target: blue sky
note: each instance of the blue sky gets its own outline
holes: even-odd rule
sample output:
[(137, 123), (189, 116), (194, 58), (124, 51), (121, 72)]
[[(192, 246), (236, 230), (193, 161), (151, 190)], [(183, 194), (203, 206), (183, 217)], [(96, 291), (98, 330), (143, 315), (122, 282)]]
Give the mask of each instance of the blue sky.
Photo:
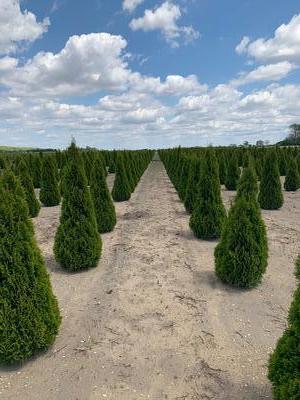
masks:
[(300, 121), (300, 1), (242, 0), (213, 1), (209, 0), (75, 0), (22, 0), (0, 0), (0, 144), (48, 147), (65, 147), (74, 135), (79, 144), (108, 148), (168, 147), (178, 145), (196, 145), (241, 143), (245, 140), (255, 143), (259, 138), (273, 142), (285, 137), (289, 124)]

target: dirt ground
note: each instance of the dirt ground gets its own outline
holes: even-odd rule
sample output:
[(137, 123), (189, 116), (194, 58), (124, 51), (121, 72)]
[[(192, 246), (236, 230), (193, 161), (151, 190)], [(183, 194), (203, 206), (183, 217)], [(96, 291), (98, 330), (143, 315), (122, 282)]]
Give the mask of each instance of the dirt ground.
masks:
[[(102, 236), (104, 247), (103, 256), (97, 268), (78, 274), (64, 273), (53, 259), (53, 241), (59, 218), (59, 207), (43, 208), (34, 222), (38, 241), (45, 257), (55, 293), (58, 298), (63, 318), (61, 329), (53, 348), (22, 366), (0, 370), (0, 399), (7, 400), (97, 400), (103, 399), (122, 400), (148, 399), (155, 400), (207, 400), (211, 399), (246, 400), (271, 399), (271, 390), (266, 376), (268, 356), (285, 327), (288, 308), (295, 285), (293, 273), (300, 240), (300, 193), (285, 193), (285, 204), (280, 211), (262, 212), (267, 225), (270, 251), (268, 271), (261, 286), (251, 291), (234, 290), (223, 285), (215, 278), (213, 253), (216, 242), (207, 242), (195, 239), (188, 227), (188, 217), (160, 162), (152, 162), (142, 178), (130, 202), (116, 204), (118, 223), (114, 232)], [(222, 190), (224, 201), (228, 207), (234, 193)], [(111, 186), (113, 177), (108, 179)]]

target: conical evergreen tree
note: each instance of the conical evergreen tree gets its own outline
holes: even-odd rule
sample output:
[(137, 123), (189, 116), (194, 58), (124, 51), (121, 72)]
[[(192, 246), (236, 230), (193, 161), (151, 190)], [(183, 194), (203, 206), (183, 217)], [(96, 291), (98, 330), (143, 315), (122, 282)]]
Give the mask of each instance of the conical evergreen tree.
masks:
[(259, 181), (261, 180), (262, 174), (262, 162), (260, 158), (257, 158), (255, 161), (255, 171)]
[(278, 149), (278, 156), (277, 154), (278, 165), (280, 176), (286, 176), (287, 164), (284, 151)]
[(112, 150), (114, 151), (110, 154), (109, 167), (109, 168), (108, 172), (111, 173), (115, 173), (116, 171), (116, 162), (117, 154), (116, 150)]
[[(289, 311), (288, 326), (282, 337), (278, 340), (277, 346), (270, 358), (269, 365), (269, 372), (268, 376), (273, 385), (273, 394), (274, 400), (295, 400), (300, 398), (300, 283), (295, 293), (293, 301)], [(297, 270), (299, 270), (300, 264), (300, 257), (297, 263)], [(299, 280), (299, 275), (297, 272), (296, 275)]]
[(257, 201), (258, 192), (258, 188), (257, 177), (254, 168), (252, 160), (248, 163), (248, 166), (244, 168), (241, 178), (240, 178), (237, 190), (237, 194), (237, 198), (244, 196), (247, 200), (252, 200)]
[[(108, 173), (106, 165), (105, 158), (102, 153), (99, 153), (98, 156), (98, 158), (102, 166), (102, 169), (105, 177), (107, 177)], [(95, 161), (97, 158), (96, 156)]]
[(192, 213), (195, 202), (197, 191), (198, 186), (200, 178), (200, 169), (201, 163), (199, 159), (192, 159), (191, 162), (188, 179), (186, 191), (186, 196), (184, 201), (184, 205), (187, 212), (191, 214)]
[(40, 200), (44, 206), (48, 207), (57, 206), (60, 202), (60, 192), (58, 182), (58, 175), (56, 170), (56, 166), (54, 160), (52, 156), (44, 156), (42, 164), (41, 185), (40, 196)]
[(286, 175), (284, 185), (285, 190), (288, 191), (296, 191), (299, 189), (300, 185), (300, 177), (298, 169), (298, 166), (293, 156), (289, 161)]
[(29, 215), (33, 218), (37, 216), (39, 212), (40, 208), (40, 204), (35, 195), (33, 184), (27, 165), (24, 160), (20, 160), (17, 166), (16, 171), (20, 179), (23, 188), (25, 193), (25, 196), (29, 211)]
[(82, 161), (74, 142), (68, 150), (69, 164), (64, 173), (64, 180), (63, 184), (64, 192), (61, 215), (60, 220), (60, 224), (55, 236), (54, 252), (56, 259), (62, 267), (70, 271), (78, 271), (96, 266), (101, 254), (102, 244), (100, 236), (97, 229), (97, 225), (94, 208), (87, 182)]
[(258, 200), (262, 209), (267, 209), (271, 210), (278, 209), (283, 205), (283, 197), (277, 160), (275, 152), (269, 151), (266, 156), (265, 161), (263, 167), (262, 175), (260, 185), (260, 190)]
[(191, 159), (185, 158), (183, 160), (181, 173), (180, 176), (178, 187), (178, 193), (179, 197), (183, 202), (186, 198), (187, 184), (189, 176), (190, 165), (191, 163)]
[(237, 157), (235, 152), (233, 152), (229, 160), (227, 169), (227, 173), (225, 181), (225, 185), (228, 190), (236, 190), (237, 188), (238, 182), (240, 175), (240, 170), (238, 164)]
[(218, 164), (213, 150), (208, 150), (206, 155), (203, 160), (201, 168), (200, 179), (197, 189), (196, 200), (190, 220), (190, 227), (197, 238), (208, 239), (212, 239), (220, 237), (222, 229), (226, 216), (225, 208), (222, 202), (220, 190), (220, 184), (218, 172)]
[(132, 162), (131, 160), (128, 152), (124, 152), (123, 155), (123, 165), (126, 165), (126, 168), (124, 168), (125, 173), (127, 177), (127, 181), (129, 186), (130, 194), (134, 191), (135, 186), (134, 179), (132, 173)]
[[(13, 170), (7, 169), (4, 173), (1, 178), (1, 185), (3, 185), (4, 189), (12, 193), (19, 198), (22, 198), (26, 200), (26, 196), (23, 188), (19, 179), (12, 171)], [(24, 221), (28, 222), (29, 211), (29, 209), (27, 213), (23, 213), (19, 214), (24, 216)], [(28, 229), (31, 230), (31, 231), (34, 236), (34, 231), (32, 222), (28, 224)], [(27, 202), (26, 201), (27, 208), (28, 208)]]
[(220, 184), (223, 185), (225, 184), (227, 175), (227, 165), (223, 154), (222, 152), (219, 156), (218, 162), (219, 166), (219, 174)]
[(0, 364), (11, 364), (24, 361), (40, 351), (46, 350), (54, 341), (60, 325), (60, 315), (56, 299), (53, 295), (48, 274), (45, 267), (43, 259), (34, 238), (32, 223), (29, 219), (28, 210), (24, 192), (20, 185), (11, 172), (6, 172), (0, 183), (0, 311)]
[(109, 232), (113, 230), (116, 224), (116, 214), (114, 205), (106, 182), (105, 175), (102, 162), (100, 158), (97, 158), (94, 162), (91, 174), (91, 178), (90, 189), (92, 198), (94, 205), (98, 229), (98, 233), (104, 233)]
[(128, 182), (128, 178), (125, 170), (123, 161), (123, 157), (120, 153), (117, 158), (116, 176), (115, 177), (114, 184), (112, 192), (112, 196), (114, 201), (119, 202), (126, 201), (130, 199), (131, 195), (130, 187)]
[(31, 171), (34, 187), (35, 188), (40, 188), (41, 180), (41, 175), (42, 157), (41, 158), (40, 154), (36, 154), (33, 156), (32, 163)]
[[(215, 268), (217, 276), (224, 282), (236, 287), (247, 288), (255, 287), (260, 283), (267, 266), (268, 249), (266, 231), (264, 223), (262, 219), (259, 207), (255, 197), (256, 185), (253, 181), (253, 169), (250, 167), (244, 170), (241, 186), (238, 190), (238, 194), (232, 207), (222, 233), (221, 240), (215, 250)], [(248, 183), (244, 182), (249, 179)]]

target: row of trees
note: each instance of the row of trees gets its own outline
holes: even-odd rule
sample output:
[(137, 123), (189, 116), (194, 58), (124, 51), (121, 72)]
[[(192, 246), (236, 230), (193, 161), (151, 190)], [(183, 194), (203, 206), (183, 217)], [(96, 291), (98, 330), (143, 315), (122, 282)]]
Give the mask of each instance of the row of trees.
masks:
[[(197, 238), (206, 240), (221, 239), (215, 251), (215, 267), (216, 273), (222, 281), (237, 287), (249, 288), (256, 286), (261, 280), (267, 265), (268, 251), (265, 224), (262, 219), (258, 198), (258, 183), (252, 160), (248, 159), (237, 185), (237, 194), (227, 217), (222, 200), (218, 164), (215, 151), (209, 148), (202, 155), (200, 160), (190, 162), (190, 168), (187, 168), (188, 159), (182, 159), (181, 149), (161, 152), (161, 158), (165, 163), (168, 173), (185, 205), (190, 207), (186, 209), (191, 213), (190, 220), (190, 227)], [(189, 177), (184, 176), (189, 169)], [(180, 168), (182, 173), (177, 173)]]
[[(216, 150), (211, 148), (195, 150), (195, 154), (189, 149), (178, 149), (160, 151), (160, 155), (165, 165), (170, 178), (174, 185), (190, 216), (190, 227), (196, 237), (203, 240), (221, 239), (215, 250), (215, 265), (216, 273), (221, 280), (234, 286), (248, 288), (256, 286), (261, 280), (267, 265), (268, 252), (266, 232), (260, 209), (276, 210), (282, 206), (284, 200), (276, 150), (265, 149), (260, 181), (258, 179), (255, 161), (251, 154), (246, 149), (242, 159), (242, 168), (238, 162), (238, 153), (231, 149)], [(294, 157), (298, 155), (288, 149), (288, 153), (291, 157), (284, 184), (285, 190), (296, 190), (300, 187), (298, 166)], [(221, 197), (221, 181), (231, 190), (236, 189), (237, 194), (227, 216)]]
[[(259, 186), (254, 160), (249, 154), (244, 159), (241, 176), (236, 183), (237, 192), (227, 216), (220, 195), (220, 180), (227, 181), (221, 175), (223, 159), (219, 154), (218, 164), (214, 149), (206, 150), (196, 157), (189, 158), (179, 149), (160, 152), (168, 173), (186, 207), (187, 211), (191, 213), (190, 226), (196, 237), (203, 239), (210, 239), (221, 238), (215, 249), (215, 271), (218, 277), (225, 283), (235, 287), (250, 288), (257, 286), (261, 281), (267, 267), (268, 249), (266, 230), (261, 214), (260, 208), (277, 209), (283, 205), (283, 199), (276, 151), (266, 151)], [(289, 312), (288, 327), (278, 342), (277, 346), (270, 358), (268, 376), (273, 385), (273, 392), (275, 400), (298, 399), (300, 395), (300, 284), (297, 289)], [(289, 164), (284, 185), (286, 190), (297, 190), (299, 186), (299, 170), (293, 154)], [(229, 170), (235, 171), (232, 175), (237, 177), (236, 163), (235, 159), (229, 159)], [(297, 262), (296, 277), (300, 280), (300, 257)]]
[[(283, 203), (283, 198), (280, 175), (282, 175), (279, 167), (280, 161), (285, 160), (285, 172), (284, 187), (286, 191), (295, 191), (299, 189), (300, 185), (300, 153), (299, 149), (292, 148), (284, 149), (243, 149), (243, 153), (238, 149), (214, 149), (217, 162), (219, 181), (228, 190), (236, 190), (243, 169), (248, 166), (250, 159), (257, 178), (260, 182), (259, 189), (259, 196), (258, 200), (262, 209), (277, 209), (281, 207)], [(186, 210), (191, 214), (196, 193), (201, 175), (201, 163), (208, 149), (182, 149), (180, 148), (171, 150), (161, 151), (162, 156), (168, 170), (169, 175), (178, 192), (179, 196), (184, 203)]]
[[(74, 142), (68, 150), (68, 162), (64, 168), (62, 184), (63, 190), (63, 198), (60, 222), (55, 238), (54, 251), (56, 259), (66, 270), (75, 271), (95, 267), (101, 255), (102, 243), (99, 234), (112, 231), (116, 223), (116, 212), (106, 182), (106, 171), (101, 155), (95, 154), (88, 181), (85, 171), (83, 159)], [(114, 201), (125, 201), (129, 199), (140, 178), (151, 159), (152, 152), (144, 151), (132, 155), (126, 152), (118, 152), (116, 163), (116, 174), (112, 194)], [(127, 160), (126, 169), (123, 163)]]
[[(27, 164), (31, 157), (18, 156), (3, 164), (0, 184), (0, 364), (10, 364), (24, 361), (40, 351), (45, 350), (53, 343), (58, 332), (61, 319), (56, 298), (53, 294), (45, 264), (34, 237), (34, 230), (30, 217), (37, 216), (40, 206), (35, 196), (33, 179), (37, 178)], [(40, 199), (45, 206), (53, 206), (59, 204), (62, 194), (62, 206), (59, 226), (55, 236), (54, 250), (55, 258), (64, 269), (75, 272), (96, 266), (101, 256), (102, 246), (101, 233), (110, 232), (116, 224), (116, 215), (114, 205), (106, 182), (107, 168), (107, 159), (102, 152), (93, 151), (88, 153), (80, 151), (73, 142), (68, 150), (60, 155), (64, 160), (64, 164), (53, 154), (34, 155), (34, 160), (41, 160), (41, 168), (39, 177)], [(129, 198), (153, 155), (152, 151), (122, 152), (109, 153), (116, 157), (115, 164), (116, 177), (113, 192), (119, 194), (128, 183), (127, 196), (116, 200), (125, 200)]]

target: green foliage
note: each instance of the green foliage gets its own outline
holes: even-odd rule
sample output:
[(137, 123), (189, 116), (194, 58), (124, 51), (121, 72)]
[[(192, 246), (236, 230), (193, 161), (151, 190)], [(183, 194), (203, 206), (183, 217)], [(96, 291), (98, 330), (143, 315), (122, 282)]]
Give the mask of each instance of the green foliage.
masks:
[(60, 220), (60, 224), (55, 236), (54, 252), (56, 259), (62, 267), (70, 271), (78, 271), (96, 266), (101, 255), (102, 243), (97, 229), (97, 225), (94, 208), (90, 193), (87, 184), (87, 179), (84, 170), (83, 163), (74, 143), (70, 146), (68, 155), (69, 163), (64, 173), (64, 180), (63, 184), (64, 192), (61, 215)]
[(189, 173), (191, 161), (190, 159), (185, 158), (183, 161), (178, 186), (178, 194), (181, 200), (184, 201), (186, 197), (188, 180), (189, 178)]
[(255, 166), (254, 164), (256, 174), (258, 178), (258, 180), (260, 180), (262, 175), (262, 163), (261, 159), (257, 159), (255, 162)]
[(33, 184), (27, 165), (24, 160), (21, 159), (18, 164), (16, 170), (25, 193), (25, 198), (28, 206), (29, 212), (30, 217), (35, 218), (38, 214), (40, 209), (40, 205), (35, 195)]
[(31, 171), (34, 188), (40, 188), (41, 180), (41, 175), (42, 157), (39, 155), (41, 154), (36, 154), (32, 156), (32, 160)]
[(224, 156), (222, 152), (219, 156), (218, 162), (219, 168), (219, 174), (220, 184), (223, 185), (225, 184), (227, 175), (227, 164)]
[(6, 168), (6, 159), (2, 156), (0, 156), (0, 172)]
[(287, 168), (287, 164), (284, 151), (278, 150), (277, 154), (278, 164), (280, 176), (285, 176), (286, 174)]
[(300, 176), (300, 151), (296, 158), (297, 165), (299, 174)]
[(97, 158), (94, 162), (92, 170), (91, 175), (90, 189), (95, 211), (98, 229), (98, 233), (104, 233), (109, 232), (113, 230), (116, 224), (116, 214), (114, 205), (112, 201), (105, 177), (105, 173), (103, 169), (103, 164), (100, 158)]
[(296, 262), (296, 266), (295, 275), (298, 280), (300, 280), (300, 256), (299, 256)]
[(263, 167), (262, 175), (260, 185), (260, 190), (258, 200), (262, 209), (267, 209), (271, 210), (278, 209), (283, 205), (283, 197), (278, 166), (277, 162), (276, 153), (273, 151), (269, 151), (266, 156), (265, 161)]
[(113, 187), (112, 194), (113, 200), (117, 202), (120, 202), (129, 200), (131, 196), (131, 192), (130, 185), (128, 181), (128, 175), (127, 175), (124, 167), (123, 156), (122, 154), (118, 154), (117, 161), (116, 174)]
[[(278, 342), (275, 350), (271, 356), (269, 362), (269, 372), (268, 376), (273, 385), (274, 400), (299, 399), (300, 397), (300, 285), (299, 285), (294, 295), (293, 301), (290, 308), (288, 322), (288, 327)], [(299, 280), (299, 272), (300, 258), (298, 258), (296, 265), (296, 275)]]
[(40, 199), (43, 205), (47, 207), (55, 206), (60, 203), (60, 192), (58, 184), (58, 175), (55, 161), (52, 156), (48, 155), (43, 157), (42, 167), (41, 182)]
[(254, 169), (252, 161), (248, 162), (248, 166), (244, 168), (241, 178), (240, 178), (237, 190), (237, 198), (244, 196), (248, 201), (249, 200), (257, 201), (258, 191), (258, 187), (257, 178)]
[(23, 216), (24, 220), (28, 226), (28, 230), (29, 228), (34, 236), (34, 232), (33, 225), (34, 224), (28, 223), (28, 218), (29, 214), (28, 205), (27, 205), (25, 192), (23, 188), (19, 179), (14, 174), (11, 170), (6, 170), (2, 176), (1, 179), (1, 184), (4, 188), (7, 191), (11, 192), (15, 196), (19, 198), (25, 199), (27, 210), (26, 212), (21, 212), (19, 216)]
[(291, 157), (288, 164), (287, 173), (285, 178), (284, 187), (286, 191), (296, 191), (299, 189), (300, 185), (300, 177), (298, 169), (298, 166), (295, 159)]
[(45, 267), (43, 259), (34, 238), (32, 223), (29, 219), (28, 210), (24, 192), (12, 172), (6, 172), (0, 183), (0, 322), (0, 364), (11, 364), (24, 361), (40, 351), (46, 350), (54, 341), (60, 325), (60, 315), (56, 299), (53, 295), (48, 274)]
[(225, 185), (228, 190), (236, 190), (237, 188), (238, 183), (240, 175), (240, 170), (238, 164), (237, 157), (235, 152), (234, 151), (230, 158), (228, 164), (227, 173), (225, 181)]
[[(266, 231), (264, 223), (261, 216), (259, 207), (253, 195), (254, 190), (246, 191), (246, 195), (242, 194), (242, 189), (239, 189), (240, 195), (236, 197), (235, 202), (231, 208), (220, 241), (215, 250), (215, 268), (217, 276), (225, 283), (238, 287), (245, 288), (251, 288), (256, 286), (260, 283), (267, 266), (267, 261), (268, 253)], [(247, 169), (245, 171), (246, 176), (242, 179), (245, 180), (247, 175), (252, 178)], [(242, 185), (248, 188), (252, 186), (250, 185)]]
[[(134, 191), (135, 187), (136, 186), (134, 177), (132, 161), (130, 156), (128, 152), (124, 152), (123, 155), (123, 163), (124, 167), (126, 164), (126, 168), (124, 168), (125, 172), (126, 177), (127, 175), (127, 181), (129, 186), (130, 196), (133, 191)], [(117, 165), (117, 172), (119, 167)]]
[(186, 196), (184, 201), (184, 205), (186, 210), (188, 213), (192, 213), (194, 207), (196, 195), (197, 192), (196, 189), (198, 187), (200, 176), (200, 168), (201, 162), (197, 159), (192, 159), (190, 165), (189, 175), (188, 178), (186, 192)]
[(222, 228), (226, 217), (225, 209), (222, 202), (220, 191), (220, 185), (218, 171), (218, 166), (215, 155), (213, 150), (208, 150), (206, 155), (202, 162), (201, 167), (200, 178), (197, 190), (195, 202), (190, 220), (190, 227), (197, 238), (208, 239), (214, 239), (220, 237)]
[(109, 169), (108, 172), (111, 173), (115, 173), (116, 171), (116, 152), (115, 150), (111, 153), (109, 165)]

